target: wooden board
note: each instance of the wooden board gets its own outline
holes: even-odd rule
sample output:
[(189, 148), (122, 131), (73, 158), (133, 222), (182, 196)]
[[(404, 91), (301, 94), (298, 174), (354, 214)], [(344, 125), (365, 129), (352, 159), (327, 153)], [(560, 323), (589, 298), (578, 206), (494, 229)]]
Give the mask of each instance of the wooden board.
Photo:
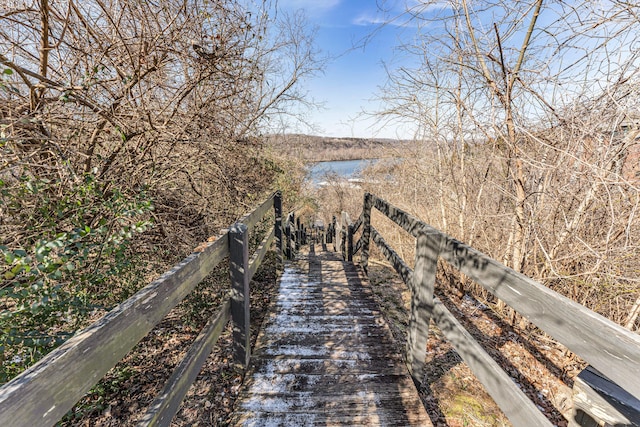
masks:
[(640, 400), (635, 398), (605, 377), (592, 367), (588, 366), (576, 377), (573, 388), (573, 397), (574, 405), (572, 418), (569, 425), (573, 427), (585, 427), (605, 425), (640, 427)]
[(226, 233), (215, 241), (207, 244), (110, 312), (104, 317), (77, 334), (22, 374), (0, 388), (0, 426), (25, 427), (54, 425), (95, 384), (119, 361), (174, 307), (187, 296), (214, 267), (228, 255), (227, 238)]
[(210, 320), (198, 336), (181, 362), (176, 368), (162, 391), (148, 409), (146, 414), (138, 424), (140, 427), (147, 426), (169, 426), (173, 418), (179, 409), (181, 403), (197, 376), (216, 342), (230, 318), (230, 298), (227, 298), (220, 309)]
[(517, 426), (544, 427), (552, 427), (551, 423), (529, 398), (521, 391), (519, 387), (487, 352), (480, 345), (439, 300), (435, 298), (434, 320), (449, 342), (451, 342), (458, 353), (471, 369), (475, 375), (512, 423)]
[(312, 426), (351, 425), (403, 425), (430, 426), (431, 422), (423, 406), (401, 356), (403, 346), (395, 343), (388, 326), (381, 318), (368, 284), (361, 271), (351, 264), (342, 262), (335, 254), (328, 252), (316, 254), (313, 250), (306, 254), (300, 254), (298, 261), (287, 266), (280, 281), (280, 295), (266, 319), (250, 364), (250, 370), (238, 400), (231, 425), (239, 426), (278, 425)]

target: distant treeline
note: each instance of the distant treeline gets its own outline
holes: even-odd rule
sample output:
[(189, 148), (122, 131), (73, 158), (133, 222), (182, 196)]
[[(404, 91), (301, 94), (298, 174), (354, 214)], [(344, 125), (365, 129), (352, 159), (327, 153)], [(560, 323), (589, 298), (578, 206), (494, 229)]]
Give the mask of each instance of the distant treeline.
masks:
[(369, 139), (365, 138), (327, 137), (298, 134), (287, 134), (283, 135), (271, 135), (267, 137), (267, 143), (274, 149), (307, 162), (364, 159), (392, 157), (399, 151), (413, 143), (413, 141), (378, 138)]

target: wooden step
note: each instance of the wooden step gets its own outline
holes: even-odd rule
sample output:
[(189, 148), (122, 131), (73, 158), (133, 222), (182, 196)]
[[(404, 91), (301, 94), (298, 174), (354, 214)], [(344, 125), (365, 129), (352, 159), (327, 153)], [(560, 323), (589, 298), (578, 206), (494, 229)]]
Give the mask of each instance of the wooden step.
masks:
[(361, 425), (428, 426), (432, 425), (404, 363), (400, 347), (395, 341), (374, 300), (367, 278), (352, 264), (341, 261), (336, 254), (329, 252), (314, 253), (313, 246), (309, 252), (301, 252), (295, 262), (288, 263), (281, 278), (279, 295), (266, 318), (257, 342), (243, 386), (236, 402), (236, 410), (230, 424), (236, 426), (354, 426)]

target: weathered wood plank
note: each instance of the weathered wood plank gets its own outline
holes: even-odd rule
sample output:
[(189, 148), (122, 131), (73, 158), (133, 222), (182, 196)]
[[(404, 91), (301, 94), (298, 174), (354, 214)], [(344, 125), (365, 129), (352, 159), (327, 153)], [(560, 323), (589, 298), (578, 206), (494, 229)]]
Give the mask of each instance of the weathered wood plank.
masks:
[[(430, 425), (430, 421), (419, 399), (416, 399), (415, 387), (406, 373), (400, 376), (360, 375), (292, 375), (276, 376), (253, 379), (251, 388), (262, 392), (244, 393), (238, 397), (243, 402), (241, 410), (236, 413), (236, 417), (251, 422), (262, 419), (261, 414), (268, 413), (270, 418), (286, 414), (307, 414), (318, 422), (323, 419), (328, 425), (351, 425), (351, 421), (366, 419), (373, 425)], [(302, 425), (309, 425), (311, 418), (307, 419)]]
[[(367, 351), (371, 356), (384, 356), (386, 347), (391, 343), (386, 341), (387, 336), (384, 332), (372, 330), (359, 330), (353, 327), (351, 331), (343, 327), (332, 334), (327, 333), (323, 334), (316, 333), (295, 331), (290, 334), (282, 333), (269, 335), (270, 339), (270, 345), (261, 349), (266, 352), (274, 352), (287, 347), (304, 346), (310, 350), (316, 348), (320, 349), (325, 354), (338, 354), (342, 352), (346, 355), (351, 353)], [(354, 334), (355, 333), (364, 335), (354, 340)], [(340, 324), (337, 328), (341, 328)]]
[(348, 261), (352, 261), (353, 249), (353, 236), (351, 233), (351, 228), (352, 222), (349, 215), (347, 211), (343, 211), (341, 215), (340, 229), (340, 233), (341, 237), (339, 241), (339, 245), (338, 252), (342, 253), (343, 260)]
[[(416, 237), (417, 237), (418, 232), (422, 230), (425, 224), (420, 220), (401, 209), (394, 206), (384, 200), (372, 195), (371, 196), (371, 205), (397, 224), (406, 231)], [(441, 233), (437, 230), (438, 233)]]
[(353, 233), (359, 232), (358, 231), (363, 224), (364, 222), (364, 214), (363, 216), (364, 211), (363, 211), (353, 225)]
[(367, 361), (359, 361), (352, 359), (320, 358), (311, 358), (301, 359), (295, 356), (289, 358), (276, 356), (270, 358), (263, 354), (261, 354), (252, 361), (252, 369), (257, 373), (284, 374), (296, 373), (305, 374), (314, 374), (323, 373), (329, 375), (333, 375), (346, 372), (354, 375), (363, 374), (375, 374), (381, 372), (394, 375), (406, 374), (406, 368), (401, 357), (378, 359), (371, 359)]
[[(248, 387), (241, 395), (258, 402), (267, 397), (283, 397), (299, 395), (306, 396), (313, 396), (314, 402), (305, 402), (308, 408), (312, 409), (312, 404), (330, 402), (339, 397), (345, 400), (363, 397), (361, 391), (369, 391), (382, 399), (390, 400), (400, 393), (415, 394), (415, 386), (405, 370), (402, 374), (396, 375), (386, 373), (354, 374), (349, 370), (335, 374), (329, 374), (322, 372), (318, 372), (311, 374), (304, 374), (297, 372), (280, 374), (270, 373), (254, 373), (247, 383)], [(243, 404), (243, 408), (249, 408), (251, 404)], [(345, 389), (354, 392), (345, 394)]]
[(612, 426), (640, 426), (640, 399), (635, 398), (592, 368), (588, 366), (575, 378), (573, 389), (573, 414), (569, 422), (570, 427), (607, 425)]
[(250, 281), (255, 274), (262, 262), (267, 252), (274, 240), (275, 236), (275, 228), (271, 228), (270, 232), (266, 235), (259, 246), (256, 251), (251, 258), (249, 262), (248, 271), (248, 277)]
[(248, 273), (249, 266), (248, 245), (248, 227), (241, 223), (237, 223), (229, 229), (229, 270), (231, 285), (231, 316), (233, 327), (233, 336), (234, 358), (236, 362), (246, 367), (249, 361), (251, 348), (250, 347), (250, 281)]
[(286, 243), (284, 252), (285, 254), (286, 259), (290, 260), (293, 258), (292, 243), (292, 234), (291, 225), (288, 219), (288, 217), (284, 227), (285, 237)]
[(178, 411), (181, 403), (206, 360), (224, 328), (230, 318), (230, 298), (227, 298), (220, 309), (209, 321), (198, 336), (181, 362), (176, 368), (162, 391), (150, 406), (145, 415), (139, 423), (139, 427), (148, 426), (169, 426), (173, 418)]
[(274, 206), (274, 200), (276, 196), (276, 193), (274, 193), (264, 202), (258, 207), (238, 220), (237, 222), (241, 223), (247, 226), (249, 232), (251, 232), (257, 223), (259, 223), (270, 209)]
[(363, 209), (362, 213), (363, 223), (363, 228), (361, 236), (359, 240), (361, 243), (362, 249), (360, 261), (361, 266), (365, 272), (367, 272), (369, 255), (371, 232), (371, 219), (372, 199), (372, 195), (369, 193), (365, 193), (363, 203)]
[(363, 242), (361, 238), (359, 239), (358, 239), (354, 246), (353, 253), (353, 255), (355, 255), (361, 250), (362, 246), (362, 242)]
[(353, 227), (350, 223), (347, 227), (347, 252), (346, 261), (351, 262), (353, 261), (353, 252), (354, 254), (353, 247), (353, 235), (354, 237)]
[(579, 304), (557, 293), (543, 285), (511, 269), (475, 250), (447, 236), (447, 240), (440, 256), (460, 271), (480, 284), (541, 329), (550, 335), (636, 397), (640, 396), (640, 336)]
[[(334, 253), (311, 254), (306, 265), (304, 253), (295, 264), (288, 264), (281, 278), (280, 287), (281, 295), (272, 307), (259, 336), (245, 384), (237, 402), (237, 411), (231, 425), (280, 425), (285, 421), (300, 425), (411, 425), (430, 426), (430, 420), (418, 396), (413, 382), (403, 365), (403, 359), (388, 327), (379, 314), (371, 291), (364, 291), (368, 286), (361, 270), (357, 270), (352, 264), (342, 262)], [(302, 421), (295, 417), (296, 412), (305, 417)]]
[(370, 226), (371, 237), (400, 276), (405, 284), (409, 284), (412, 282), (413, 272), (406, 264), (404, 261), (384, 239), (378, 231), (372, 226)]
[(420, 233), (416, 241), (415, 269), (412, 276), (412, 280), (408, 283), (411, 290), (411, 306), (406, 345), (407, 365), (414, 380), (418, 383), (422, 383), (425, 361), (425, 351), (428, 337), (429, 325), (432, 315), (433, 308), (434, 288), (437, 270), (437, 264), (441, 246), (441, 240), (439, 234), (432, 234)]
[(484, 350), (470, 334), (438, 299), (434, 297), (434, 320), (447, 339), (456, 349), (458, 353), (471, 369), (475, 375), (512, 423), (516, 426), (522, 426), (533, 427), (538, 426), (551, 427), (552, 425), (549, 421), (537, 408), (490, 355)]
[(194, 253), (96, 322), (78, 333), (35, 365), (8, 383), (0, 389), (0, 425), (18, 427), (53, 425), (94, 385), (119, 361), (174, 307), (221, 261), (228, 255), (227, 234), (208, 244), (200, 252)]
[(285, 426), (307, 427), (316, 426), (330, 427), (335, 426), (367, 426), (365, 427), (377, 426), (399, 425), (400, 426), (415, 425), (430, 426), (429, 419), (425, 421), (419, 418), (411, 417), (405, 422), (397, 424), (386, 422), (384, 418), (375, 413), (371, 413), (357, 414), (352, 412), (347, 414), (339, 413), (333, 413), (327, 410), (323, 410), (319, 412), (285, 413), (269, 413), (265, 412), (253, 413), (246, 413), (244, 417), (238, 420), (235, 425), (246, 427)]
[(274, 228), (277, 256), (278, 258), (278, 270), (282, 270), (284, 265), (283, 252), (284, 249), (283, 242), (282, 215), (282, 195), (280, 191), (277, 191), (274, 195), (274, 202), (273, 200), (275, 221)]

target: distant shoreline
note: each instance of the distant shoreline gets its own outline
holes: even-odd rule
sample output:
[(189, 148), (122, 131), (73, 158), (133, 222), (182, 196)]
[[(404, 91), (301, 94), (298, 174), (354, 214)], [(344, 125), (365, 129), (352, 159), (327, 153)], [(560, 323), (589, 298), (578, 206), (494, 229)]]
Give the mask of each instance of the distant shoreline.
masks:
[(285, 135), (271, 135), (266, 138), (267, 143), (275, 149), (288, 155), (299, 159), (306, 163), (314, 163), (328, 161), (343, 161), (377, 159), (395, 157), (394, 153), (413, 143), (413, 141), (384, 139), (348, 138), (325, 137), (299, 134), (289, 134)]
[(330, 157), (332, 158), (322, 157), (316, 158), (312, 157), (308, 157), (304, 159), (305, 164), (325, 162), (353, 161), (360, 160), (374, 160), (394, 157), (390, 155), (373, 155), (359, 156), (354, 154), (354, 156), (338, 157)]

